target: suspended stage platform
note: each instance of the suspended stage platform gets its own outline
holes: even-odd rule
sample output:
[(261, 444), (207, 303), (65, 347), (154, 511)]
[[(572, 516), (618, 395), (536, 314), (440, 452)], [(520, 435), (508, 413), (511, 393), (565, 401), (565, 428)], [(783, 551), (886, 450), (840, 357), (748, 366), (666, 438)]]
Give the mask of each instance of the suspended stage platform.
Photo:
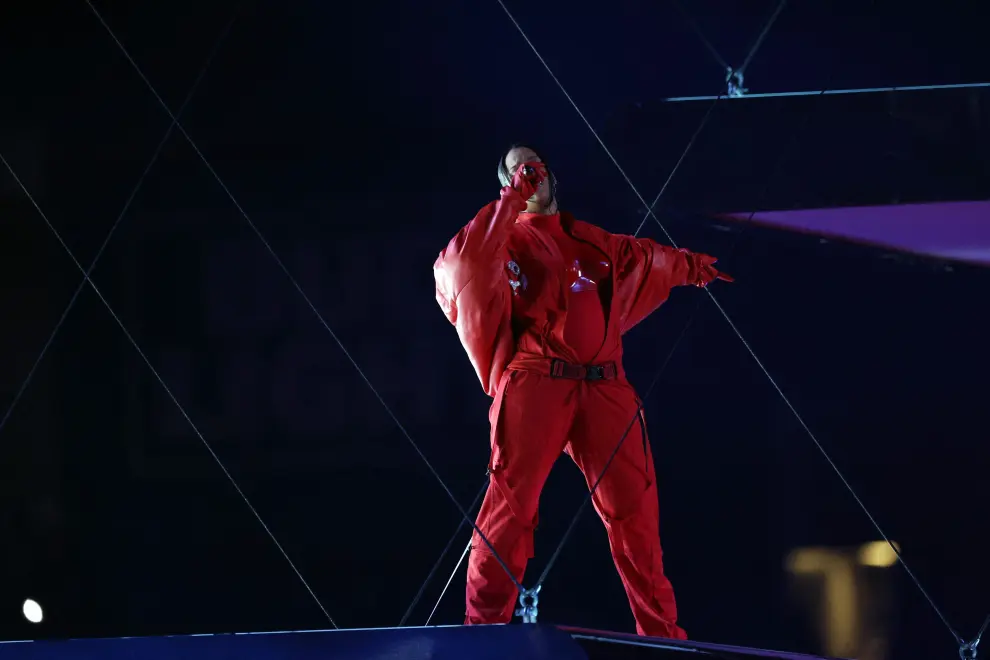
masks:
[(549, 625), (515, 624), (491, 626), (446, 626), (259, 633), (248, 633), (35, 641), (0, 642), (0, 657), (4, 660), (340, 660), (521, 660), (647, 659), (685, 660), (690, 656), (708, 656), (722, 660), (768, 659), (773, 660), (818, 660), (813, 656), (695, 642), (676, 641), (625, 634)]

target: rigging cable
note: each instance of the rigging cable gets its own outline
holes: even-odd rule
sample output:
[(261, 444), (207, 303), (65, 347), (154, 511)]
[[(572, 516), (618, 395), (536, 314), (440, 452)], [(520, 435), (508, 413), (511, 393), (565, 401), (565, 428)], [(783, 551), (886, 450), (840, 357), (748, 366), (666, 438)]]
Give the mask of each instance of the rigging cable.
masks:
[(710, 40), (706, 36), (695, 19), (687, 12), (679, 0), (670, 0), (671, 3), (682, 16), (684, 20), (700, 39), (705, 48), (706, 48), (723, 70), (731, 70), (732, 68), (725, 59), (721, 55)]
[[(887, 535), (847, 479), (774, 378), (709, 288), (704, 290), (756, 364), (764, 374), (799, 424), (814, 444), (876, 530), (895, 553), (899, 562), (958, 644), (965, 643), (955, 630), (906, 562), (897, 547)], [(505, 4), (504, 0), (496, 0), (569, 102), (626, 181), (647, 212), (647, 217), (652, 217), (672, 246), (678, 247), (675, 241), (632, 181), (576, 103)], [(782, 0), (770, 20), (771, 24), (780, 13), (787, 0)], [(768, 28), (764, 28), (753, 47), (757, 49), (766, 36)], [(537, 583), (537, 589), (546, 578), (551, 562), (547, 566)], [(752, 51), (743, 65), (747, 67), (752, 58)], [(718, 102), (721, 97), (716, 97), (712, 105)], [(579, 513), (585, 507), (583, 502)], [(559, 554), (559, 546), (554, 558)], [(678, 164), (683, 160), (683, 154)], [(676, 165), (671, 177), (676, 171)]]
[[(422, 597), (427, 586), (432, 580), (443, 560), (453, 545), (465, 523), (465, 519), (461, 518), (457, 527), (419, 589), (399, 623), (397, 627), (404, 627), (416, 606)], [(489, 484), (487, 473), (481, 487), (468, 509), (469, 513), (473, 511), (485, 493)], [(445, 587), (430, 616), (431, 619), (446, 591)], [(448, 587), (453, 577), (453, 573), (447, 583)], [(460, 561), (454, 571), (455, 574), (459, 567)], [(467, 547), (470, 547), (470, 539)], [(428, 619), (426, 625), (430, 625)]]
[[(130, 193), (121, 210), (108, 232), (66, 306), (61, 315), (21, 384), (3, 416), (0, 420), (0, 433), (2, 431), (27, 388), (76, 302), (113, 236), (140, 190), (147, 176), (158, 160), (166, 144), (172, 135), (175, 127), (174, 120), (168, 127)], [(176, 113), (176, 117), (181, 117), (194, 96), (211, 63), (229, 32), (236, 19), (231, 19), (220, 34)]]
[(774, 12), (765, 25), (762, 31), (755, 41), (743, 63), (737, 70), (738, 74), (743, 74), (768, 34), (770, 29), (775, 24), (776, 20), (786, 5), (786, 0), (781, 0), (776, 7)]
[(82, 275), (82, 279), (22, 385), (3, 420), (6, 421), (53, 341), (86, 284), (93, 290), (143, 361), (199, 439), (291, 568), (331, 625), (339, 628), (330, 614), (251, 501), (179, 401), (98, 287), (91, 279), (91, 275), (115, 231), (121, 222), (149, 173), (159, 158), (174, 129), (179, 125), (179, 118), (192, 99), (209, 66), (236, 20), (236, 16), (226, 24), (183, 102), (127, 199), (122, 210), (116, 219), (88, 269), (83, 266), (2, 153), (0, 160)]
[(430, 614), (426, 621), (425, 625), (429, 625), (435, 613), (461, 565), (471, 549), (471, 542), (470, 539), (447, 581)]
[(485, 535), (470, 517), (442, 478), (429, 459), (399, 419), (320, 311), (264, 235), (242, 206), (221, 177), (151, 82), (95, 6), (91, 0), (84, 1), (117, 47), (162, 108), (172, 120), (175, 127), (187, 142), (248, 225), (258, 238), (322, 326), (326, 330), (368, 388), (377, 399), (391, 419), (461, 514), (492, 552), (494, 557), (518, 589), (523, 589), (519, 581)]

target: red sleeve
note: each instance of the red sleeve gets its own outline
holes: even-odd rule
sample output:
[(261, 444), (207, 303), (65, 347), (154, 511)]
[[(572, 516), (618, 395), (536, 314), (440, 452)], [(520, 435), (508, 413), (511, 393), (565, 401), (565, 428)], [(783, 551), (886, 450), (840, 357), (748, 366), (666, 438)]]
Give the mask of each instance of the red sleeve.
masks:
[(621, 312), (620, 322), (622, 335), (639, 323), (666, 301), (674, 287), (688, 285), (703, 285), (704, 269), (714, 263), (715, 258), (659, 244), (650, 239), (627, 236), (612, 236), (617, 243), (616, 252), (617, 294)]
[(505, 270), (509, 258), (506, 246), (510, 229), (519, 213), (525, 209), (526, 203), (511, 186), (502, 189), (501, 199), (486, 206), (449, 242), (434, 264), (436, 299), (449, 321), (453, 324), (484, 389), (489, 396), (494, 396), (503, 372), (515, 349), (511, 326), (511, 292)]

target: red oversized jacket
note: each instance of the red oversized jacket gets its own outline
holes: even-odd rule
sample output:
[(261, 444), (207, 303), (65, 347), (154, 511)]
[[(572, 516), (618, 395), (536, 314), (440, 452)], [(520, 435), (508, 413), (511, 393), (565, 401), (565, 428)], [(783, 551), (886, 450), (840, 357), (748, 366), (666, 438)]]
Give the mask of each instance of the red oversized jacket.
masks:
[[(527, 203), (512, 187), (504, 187), (500, 199), (487, 205), (451, 240), (434, 263), (437, 302), (455, 328), (486, 393), (494, 398), (503, 374), (511, 363), (524, 364), (531, 358), (552, 358), (575, 362), (563, 339), (567, 294), (562, 278), (565, 268), (563, 258), (553, 239), (541, 230), (518, 218)], [(574, 238), (597, 247), (612, 263), (613, 287), (605, 340), (595, 363), (615, 362), (621, 373), (622, 336), (662, 304), (676, 285), (706, 285), (705, 270), (710, 270), (715, 258), (657, 244), (653, 240), (612, 234), (562, 212), (562, 227)]]

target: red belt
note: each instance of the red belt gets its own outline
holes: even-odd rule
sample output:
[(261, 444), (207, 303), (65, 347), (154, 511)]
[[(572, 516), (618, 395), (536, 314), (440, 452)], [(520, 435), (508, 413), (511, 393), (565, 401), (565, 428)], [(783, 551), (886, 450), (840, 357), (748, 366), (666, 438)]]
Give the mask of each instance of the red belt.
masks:
[(586, 380), (590, 381), (601, 380), (611, 380), (617, 378), (617, 370), (614, 362), (610, 362), (598, 365), (578, 365), (570, 364), (558, 359), (552, 359), (550, 363), (550, 376), (554, 378), (561, 378), (577, 380)]

